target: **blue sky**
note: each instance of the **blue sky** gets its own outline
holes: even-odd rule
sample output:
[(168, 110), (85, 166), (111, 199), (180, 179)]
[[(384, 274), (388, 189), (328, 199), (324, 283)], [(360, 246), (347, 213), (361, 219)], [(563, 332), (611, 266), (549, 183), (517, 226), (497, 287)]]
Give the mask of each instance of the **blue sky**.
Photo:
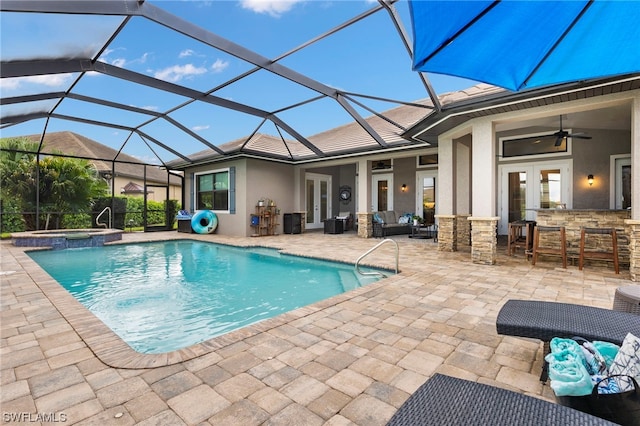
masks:
[[(382, 10), (277, 62), (328, 86), (353, 93), (409, 102), (429, 97), (416, 73), (411, 70), (411, 59), (387, 13)], [(296, 1), (245, 0), (241, 1), (148, 1), (153, 5), (269, 59), (274, 59), (377, 5), (371, 1)], [(251, 64), (142, 18), (134, 17), (103, 53), (100, 61), (200, 91), (210, 90), (253, 68)], [(77, 15), (21, 14), (1, 12), (1, 60), (24, 59), (38, 57), (93, 57), (122, 21), (122, 17)], [(269, 111), (274, 111), (315, 97), (318, 93), (262, 70), (214, 92), (215, 96)], [(216, 145), (249, 135), (262, 123), (259, 118), (213, 106), (194, 103), (170, 113), (170, 117)], [(187, 99), (93, 72), (82, 78), (71, 92), (159, 112), (167, 112)], [(125, 144), (124, 152), (150, 162), (157, 154), (166, 162), (176, 156), (155, 146), (147, 147), (142, 139), (126, 130), (53, 118), (47, 126), (47, 132), (70, 130), (117, 149)], [(321, 100), (277, 115), (305, 137), (351, 122), (351, 118), (334, 100)], [(2, 79), (0, 89), (3, 97), (68, 90), (76, 78), (75, 73), (24, 78)], [(127, 126), (139, 126), (151, 117), (66, 99), (55, 111), (59, 114), (107, 121)], [(190, 136), (161, 120), (155, 120), (140, 128), (146, 133), (187, 155), (207, 148)], [(471, 81), (430, 74), (431, 82), (438, 93), (461, 89), (473, 85)], [(44, 118), (1, 129), (1, 137), (41, 133), (45, 125)], [(55, 105), (53, 100), (23, 105), (3, 106), (2, 117), (48, 109)], [(401, 0), (396, 5), (407, 34), (411, 37), (411, 24), (406, 0)], [(381, 112), (394, 107), (396, 103), (356, 98), (374, 110)], [(277, 135), (276, 127), (267, 121), (257, 131)], [(364, 118), (372, 114), (356, 104), (356, 109)]]

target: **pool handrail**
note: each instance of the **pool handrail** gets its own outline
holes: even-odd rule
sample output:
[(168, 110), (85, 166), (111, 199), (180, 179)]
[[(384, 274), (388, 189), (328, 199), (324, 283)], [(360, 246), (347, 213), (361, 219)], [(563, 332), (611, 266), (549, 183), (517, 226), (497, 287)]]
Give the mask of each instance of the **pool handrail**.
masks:
[[(111, 207), (107, 206), (97, 215), (96, 220), (96, 225), (99, 226), (103, 226), (106, 228), (111, 229), (112, 227)], [(108, 212), (108, 216), (109, 220), (108, 226), (104, 223), (99, 222), (100, 217), (106, 212)]]
[(392, 242), (395, 246), (395, 272), (397, 275), (399, 268), (399, 247), (396, 241), (392, 239), (384, 239), (359, 257), (356, 261), (354, 266), (357, 272), (362, 275), (377, 275), (386, 276), (382, 273), (377, 271), (367, 272), (362, 272), (360, 269), (359, 264), (362, 259), (377, 249), (384, 244), (388, 242)]

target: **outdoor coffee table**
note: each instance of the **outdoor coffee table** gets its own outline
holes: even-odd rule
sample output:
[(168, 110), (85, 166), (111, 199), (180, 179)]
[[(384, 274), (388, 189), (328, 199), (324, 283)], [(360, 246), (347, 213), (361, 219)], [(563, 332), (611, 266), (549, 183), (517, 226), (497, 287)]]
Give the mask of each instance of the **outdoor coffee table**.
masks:
[(433, 238), (437, 242), (437, 225), (433, 224), (426, 225), (422, 224), (417, 225), (411, 225), (411, 233), (408, 238), (425, 239), (429, 239)]

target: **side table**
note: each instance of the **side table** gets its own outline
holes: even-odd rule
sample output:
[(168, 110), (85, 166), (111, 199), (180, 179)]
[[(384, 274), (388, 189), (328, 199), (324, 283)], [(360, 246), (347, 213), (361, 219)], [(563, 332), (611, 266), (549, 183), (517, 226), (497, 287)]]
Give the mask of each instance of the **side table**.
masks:
[(638, 315), (640, 315), (640, 285), (629, 285), (627, 286), (617, 287), (614, 298), (613, 310), (631, 313)]
[(408, 238), (425, 239), (434, 239), (434, 242), (437, 242), (437, 225), (433, 224), (427, 225), (411, 225), (411, 233)]

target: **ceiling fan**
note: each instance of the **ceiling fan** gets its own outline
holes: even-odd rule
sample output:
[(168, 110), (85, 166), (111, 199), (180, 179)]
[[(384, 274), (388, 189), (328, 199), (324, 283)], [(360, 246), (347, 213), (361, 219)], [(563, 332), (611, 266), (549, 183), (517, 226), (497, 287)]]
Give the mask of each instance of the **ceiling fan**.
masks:
[(560, 146), (565, 138), (568, 138), (591, 139), (592, 137), (583, 133), (571, 133), (571, 134), (567, 131), (563, 129), (562, 120), (562, 115), (560, 115), (560, 129), (556, 132), (547, 136), (543, 136), (543, 138), (554, 137), (556, 138), (554, 146)]

